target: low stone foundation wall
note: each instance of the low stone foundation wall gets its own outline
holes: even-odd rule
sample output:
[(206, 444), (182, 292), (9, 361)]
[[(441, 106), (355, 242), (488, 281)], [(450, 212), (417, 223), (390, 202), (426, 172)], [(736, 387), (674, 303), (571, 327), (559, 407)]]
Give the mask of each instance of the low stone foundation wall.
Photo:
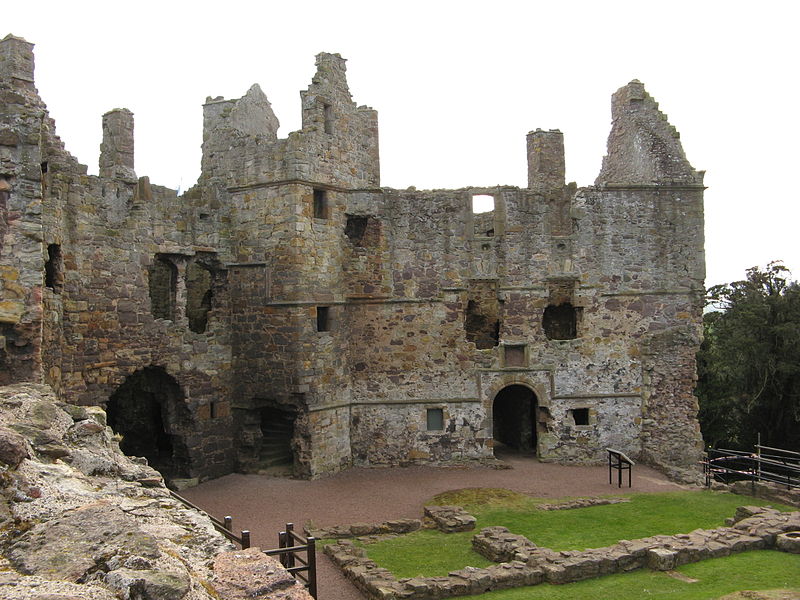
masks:
[(732, 493), (765, 499), (772, 502), (777, 502), (791, 506), (800, 507), (800, 488), (788, 489), (787, 486), (766, 482), (738, 481), (727, 487)]
[(492, 561), (505, 561), (487, 568), (467, 567), (440, 577), (398, 578), (368, 558), (364, 549), (356, 546), (349, 540), (326, 546), (324, 551), (369, 598), (382, 599), (426, 600), (476, 594), (512, 587), (529, 586), (544, 582), (560, 584), (647, 567), (659, 570), (670, 570), (687, 563), (729, 555), (749, 550), (775, 548), (777, 537), (784, 532), (800, 530), (800, 512), (782, 513), (774, 509), (759, 507), (742, 507), (737, 513), (733, 526), (710, 530), (699, 529), (687, 534), (654, 536), (631, 541), (625, 540), (608, 547), (581, 551), (556, 551), (538, 547), (524, 536), (513, 534), (503, 527), (485, 528), (472, 539), (475, 550)]
[(425, 516), (431, 519), (435, 524), (438, 529), (444, 533), (451, 533), (469, 531), (474, 530), (476, 523), (476, 518), (468, 513), (460, 506), (453, 506), (444, 505), (440, 506), (428, 506), (424, 507)]
[(304, 528), (305, 534), (318, 539), (343, 539), (374, 535), (403, 534), (418, 530), (422, 527), (422, 521), (418, 519), (398, 519), (379, 523), (357, 523), (346, 525), (338, 525), (325, 528), (318, 528), (308, 523)]
[(630, 498), (623, 497), (617, 498), (581, 498), (571, 501), (553, 504), (538, 504), (536, 507), (541, 510), (563, 510), (613, 504), (630, 502)]

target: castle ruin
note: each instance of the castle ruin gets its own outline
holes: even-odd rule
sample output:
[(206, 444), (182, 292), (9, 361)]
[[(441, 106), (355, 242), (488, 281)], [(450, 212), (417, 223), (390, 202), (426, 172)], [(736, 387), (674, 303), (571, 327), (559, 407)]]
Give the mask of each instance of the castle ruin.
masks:
[[(99, 176), (93, 176), (66, 151), (34, 85), (33, 45), (10, 34), (0, 42), (0, 385), (22, 381), (48, 383), (68, 403), (104, 406), (127, 454), (144, 456), (170, 479), (211, 478), (237, 470), (254, 471), (276, 460), (291, 460), (296, 476), (313, 477), (354, 466), (445, 463), (490, 458), (497, 443), (537, 454), (540, 460), (586, 463), (602, 460), (609, 445), (663, 469), (688, 469), (700, 458), (701, 442), (693, 392), (704, 293), (703, 176), (687, 162), (675, 130), (637, 80), (614, 93), (608, 153), (594, 185), (583, 189), (564, 182), (564, 138), (558, 130), (528, 133), (528, 186), (422, 191), (380, 187), (377, 112), (350, 99), (343, 58), (322, 52), (311, 84), (302, 94), (302, 128), (281, 139), (270, 103), (256, 84), (240, 99), (209, 98), (204, 106), (202, 173), (196, 185), (181, 196), (134, 173), (133, 113), (119, 108), (104, 114)], [(473, 197), (490, 196), (492, 211), (473, 213)]]

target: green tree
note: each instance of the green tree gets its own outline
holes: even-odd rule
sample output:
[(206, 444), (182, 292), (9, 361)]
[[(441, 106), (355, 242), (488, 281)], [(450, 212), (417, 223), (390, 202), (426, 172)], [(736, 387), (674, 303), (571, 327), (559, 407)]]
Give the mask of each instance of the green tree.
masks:
[(706, 313), (704, 320), (705, 337), (698, 355), (698, 380), (697, 393), (700, 403), (699, 417), (705, 441), (710, 445), (749, 449), (754, 445), (760, 432), (762, 444), (800, 451), (800, 285), (788, 279), (790, 272), (781, 262), (772, 262), (763, 270), (756, 267), (749, 269), (745, 280), (712, 287), (708, 291), (708, 303), (717, 310)]

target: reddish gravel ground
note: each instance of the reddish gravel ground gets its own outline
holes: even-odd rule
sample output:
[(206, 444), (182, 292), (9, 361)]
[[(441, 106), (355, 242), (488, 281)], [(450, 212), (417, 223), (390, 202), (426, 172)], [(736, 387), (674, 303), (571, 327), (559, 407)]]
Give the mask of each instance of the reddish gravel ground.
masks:
[[(541, 463), (534, 459), (510, 455), (502, 457), (510, 469), (483, 467), (455, 468), (413, 467), (386, 469), (352, 469), (327, 478), (311, 481), (256, 475), (229, 475), (183, 491), (185, 497), (215, 516), (233, 515), (235, 530), (247, 529), (251, 531), (253, 545), (268, 548), (277, 547), (277, 534), (287, 522), (293, 522), (299, 531), (308, 520), (320, 527), (357, 522), (378, 522), (399, 518), (421, 518), (424, 503), (437, 494), (451, 490), (473, 487), (489, 487), (504, 488), (537, 497), (591, 496), (616, 493), (617, 484), (609, 485), (607, 466), (569, 466)], [(319, 600), (362, 600), (363, 596), (328, 560), (322, 553), (318, 553)], [(631, 492), (661, 492), (685, 489), (645, 466), (635, 465)]]

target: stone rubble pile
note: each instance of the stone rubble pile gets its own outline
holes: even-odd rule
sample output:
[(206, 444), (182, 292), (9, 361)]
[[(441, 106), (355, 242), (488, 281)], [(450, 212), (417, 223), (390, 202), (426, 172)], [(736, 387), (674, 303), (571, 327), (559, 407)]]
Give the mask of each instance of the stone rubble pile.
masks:
[[(34, 384), (18, 384), (0, 388), (0, 598), (7, 600), (81, 599), (92, 600), (235, 600), (247, 598), (310, 598), (272, 557), (259, 558), (259, 573), (252, 572), (253, 556), (232, 551), (233, 547), (215, 530), (207, 515), (185, 507), (165, 489), (160, 475), (143, 460), (131, 459), (120, 453), (118, 439), (106, 425), (103, 409), (68, 405), (57, 401), (50, 387)], [(268, 570), (272, 579), (263, 579)]]
[(441, 577), (398, 578), (368, 558), (364, 549), (354, 545), (352, 540), (326, 546), (325, 551), (355, 584), (372, 599), (430, 600), (542, 583), (562, 584), (619, 572), (625, 572), (646, 567), (657, 570), (670, 570), (684, 564), (756, 549), (775, 548), (778, 537), (792, 531), (800, 531), (800, 511), (787, 513), (764, 507), (741, 507), (737, 512), (732, 526), (709, 530), (698, 529), (688, 534), (660, 535), (634, 540), (623, 540), (609, 547), (577, 551), (557, 551), (538, 547), (526, 537), (509, 532), (505, 527), (483, 528), (473, 539), (473, 548), (483, 556), (498, 564), (485, 568), (468, 567)]

